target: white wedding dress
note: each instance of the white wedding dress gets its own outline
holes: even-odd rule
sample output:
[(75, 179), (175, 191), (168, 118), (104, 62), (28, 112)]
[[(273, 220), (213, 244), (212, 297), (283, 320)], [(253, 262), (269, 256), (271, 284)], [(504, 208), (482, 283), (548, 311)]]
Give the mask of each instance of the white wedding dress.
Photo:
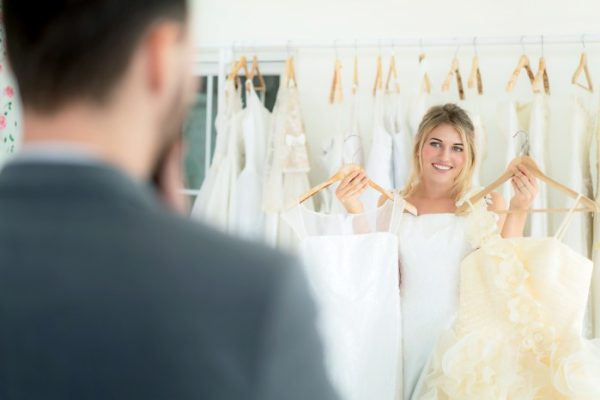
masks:
[(271, 115), (263, 105), (250, 82), (248, 82), (249, 89), (246, 93), (246, 106), (241, 115), (241, 139), (243, 146), (243, 167), (235, 183), (234, 196), (233, 232), (240, 236), (259, 241), (264, 241), (265, 217), (262, 205), (264, 170), (266, 147), (266, 137)]
[(398, 285), (398, 239), (396, 233), (403, 217), (404, 201), (396, 195), (394, 201), (389, 201), (377, 209), (363, 214), (345, 215), (341, 214), (327, 215), (314, 212), (299, 205), (285, 213), (284, 217), (300, 238), (300, 250), (319, 313), (318, 325), (325, 347), (325, 361), (331, 380), (343, 400), (394, 400), (401, 389), (400, 348), (401, 337), (400, 300)]
[(225, 99), (224, 104), (224, 109), (217, 115), (215, 124), (217, 133), (214, 155), (211, 164), (192, 209), (191, 216), (226, 231), (229, 229), (229, 222), (231, 201), (230, 197), (231, 193), (232, 179), (237, 178), (238, 152), (232, 150), (236, 149), (238, 129), (234, 126), (239, 120), (235, 116), (241, 111), (241, 94), (235, 87), (234, 81), (227, 79), (223, 93)]

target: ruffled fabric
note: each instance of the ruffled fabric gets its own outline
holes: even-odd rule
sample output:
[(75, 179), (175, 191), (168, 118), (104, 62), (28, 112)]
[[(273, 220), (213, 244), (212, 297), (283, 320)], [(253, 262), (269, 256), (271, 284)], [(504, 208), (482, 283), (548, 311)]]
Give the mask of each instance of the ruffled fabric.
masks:
[[(457, 399), (508, 399), (512, 400), (563, 399), (600, 399), (600, 341), (587, 341), (581, 337), (581, 333), (574, 329), (558, 334), (556, 324), (544, 317), (544, 304), (537, 299), (527, 261), (520, 257), (519, 248), (520, 241), (503, 239), (497, 231), (497, 215), (488, 211), (485, 202), (473, 205), (466, 223), (466, 235), (478, 254), (469, 255), (494, 259), (493, 263), (481, 264), (487, 268), (492, 265), (494, 270), (487, 274), (491, 287), (477, 288), (493, 292), (504, 309), (504, 315), (490, 316), (493, 321), (477, 329), (464, 329), (459, 318), (452, 329), (440, 338), (413, 398), (426, 400)], [(577, 264), (567, 268), (578, 268)], [(556, 245), (564, 246), (557, 241)]]

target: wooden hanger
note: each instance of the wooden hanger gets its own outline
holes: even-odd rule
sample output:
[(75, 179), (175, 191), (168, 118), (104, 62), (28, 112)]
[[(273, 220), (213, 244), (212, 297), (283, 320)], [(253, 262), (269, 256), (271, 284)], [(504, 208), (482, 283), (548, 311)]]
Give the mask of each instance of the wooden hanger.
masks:
[(373, 90), (373, 95), (374, 97), (379, 89), (380, 91), (383, 87), (382, 68), (382, 60), (381, 56), (378, 56), (377, 58), (376, 71), (376, 75)]
[[(247, 78), (246, 82), (250, 82), (254, 83), (255, 76), (258, 80), (258, 84), (253, 86), (255, 91), (266, 91), (266, 85), (263, 77), (260, 71), (257, 57), (253, 56), (251, 68), (249, 73), (247, 73)], [(246, 88), (249, 89), (248, 83)]]
[[(475, 204), (484, 198), (496, 189), (513, 177), (513, 168), (519, 165), (524, 165), (532, 175), (554, 188), (559, 190), (572, 198), (576, 198), (580, 197), (580, 200), (586, 207), (573, 210), (576, 211), (596, 212), (600, 210), (600, 205), (588, 197), (584, 196), (547, 176), (541, 171), (533, 159), (528, 156), (519, 156), (511, 162), (504, 173), (499, 178), (463, 203), (456, 211), (457, 214), (462, 214), (469, 210), (470, 207), (469, 202)], [(549, 208), (547, 209), (533, 209), (527, 211), (529, 212), (562, 212), (569, 209)], [(497, 213), (511, 213), (507, 210), (505, 211), (500, 211)]]
[[(399, 94), (400, 92), (400, 85), (398, 81), (398, 75), (396, 67), (396, 62), (395, 55), (392, 54), (390, 58), (390, 65), (388, 71), (385, 85), (385, 89), (387, 93), (393, 92)], [(393, 79), (393, 86), (391, 89), (390, 86), (392, 83), (392, 77)]]
[(288, 58), (286, 62), (285, 71), (285, 79), (286, 85), (288, 88), (292, 87), (296, 87), (297, 84), (296, 79), (295, 67), (294, 60), (292, 56), (288, 57)]
[[(423, 76), (422, 87), (424, 91), (428, 94), (432, 93), (431, 92), (431, 82), (427, 71), (426, 71)], [(419, 56), (419, 62), (420, 64), (424, 62), (426, 57), (426, 53), (420, 53)]]
[(453, 78), (456, 78), (457, 85), (460, 101), (465, 99), (464, 89), (461, 75), (459, 69), (459, 62), (457, 57), (454, 57), (452, 61), (451, 67), (447, 75), (447, 76), (442, 85), (442, 92), (446, 92), (450, 89), (450, 85)]
[(341, 73), (342, 65), (340, 60), (336, 59), (334, 67), (334, 72), (331, 87), (329, 99), (330, 104), (339, 103), (343, 102), (343, 93), (341, 79)]
[(352, 94), (355, 95), (357, 91), (359, 83), (358, 78), (358, 57), (356, 56), (355, 55), (354, 60), (353, 76), (352, 89)]
[(248, 69), (248, 65), (247, 60), (245, 56), (242, 56), (237, 62), (233, 64), (233, 68), (228, 77), (228, 80), (234, 80), (238, 75), (241, 70), (244, 69), (246, 77), (249, 75)]
[(481, 74), (479, 66), (479, 60), (477, 54), (473, 58), (471, 71), (469, 76), (467, 85), (469, 89), (477, 88), (478, 95), (483, 95), (483, 88)]
[[(334, 175), (324, 182), (310, 189), (298, 199), (298, 203), (301, 204), (322, 190), (343, 179), (347, 175), (352, 172), (364, 169), (358, 165), (345, 165)], [(369, 179), (368, 183), (370, 187), (376, 190), (388, 199), (393, 201), (393, 194), (389, 192), (374, 182)], [(417, 210), (411, 203), (406, 202), (405, 210), (417, 216)], [(295, 204), (290, 205), (292, 208)]]
[(539, 86), (542, 81), (543, 83), (544, 91), (548, 96), (550, 93), (550, 88), (546, 64), (544, 57), (542, 56), (539, 60), (538, 70), (535, 76), (533, 83), (533, 89), (534, 93), (538, 93), (540, 90)]
[(533, 85), (535, 77), (531, 68), (530, 62), (528, 56), (523, 53), (520, 58), (517, 66), (513, 72), (507, 84), (506, 90), (511, 93), (515, 86), (521, 71), (521, 69), (525, 69), (530, 82)]
[[(593, 93), (593, 85), (591, 77), (588, 66), (587, 57), (586, 53), (584, 51), (581, 55), (578, 67), (574, 73), (571, 82), (572, 84), (580, 87), (592, 93)], [(586, 84), (584, 85), (578, 82), (580, 76), (582, 72), (584, 73)]]

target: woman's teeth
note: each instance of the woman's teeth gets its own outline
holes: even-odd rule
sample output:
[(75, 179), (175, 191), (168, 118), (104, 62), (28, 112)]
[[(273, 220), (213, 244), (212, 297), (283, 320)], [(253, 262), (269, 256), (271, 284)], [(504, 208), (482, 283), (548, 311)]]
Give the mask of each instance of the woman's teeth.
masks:
[(447, 165), (433, 163), (432, 166), (437, 170), (443, 171), (447, 171), (451, 169), (452, 169), (452, 167)]

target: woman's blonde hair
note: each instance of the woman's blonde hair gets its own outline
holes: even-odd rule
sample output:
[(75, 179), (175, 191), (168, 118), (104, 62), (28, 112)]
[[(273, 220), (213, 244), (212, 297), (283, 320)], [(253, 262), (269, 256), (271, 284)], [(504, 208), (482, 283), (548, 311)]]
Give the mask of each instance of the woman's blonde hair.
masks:
[(452, 126), (460, 136), (464, 146), (465, 163), (461, 171), (455, 180), (452, 189), (452, 193), (456, 200), (460, 199), (470, 188), (476, 162), (475, 140), (474, 127), (470, 118), (466, 112), (460, 107), (455, 104), (449, 103), (447, 104), (431, 107), (424, 116), (419, 126), (418, 131), (414, 139), (414, 144), (412, 153), (411, 172), (406, 185), (402, 193), (404, 197), (410, 196), (414, 191), (418, 185), (423, 168), (421, 154), (429, 133), (439, 126), (445, 124)]

